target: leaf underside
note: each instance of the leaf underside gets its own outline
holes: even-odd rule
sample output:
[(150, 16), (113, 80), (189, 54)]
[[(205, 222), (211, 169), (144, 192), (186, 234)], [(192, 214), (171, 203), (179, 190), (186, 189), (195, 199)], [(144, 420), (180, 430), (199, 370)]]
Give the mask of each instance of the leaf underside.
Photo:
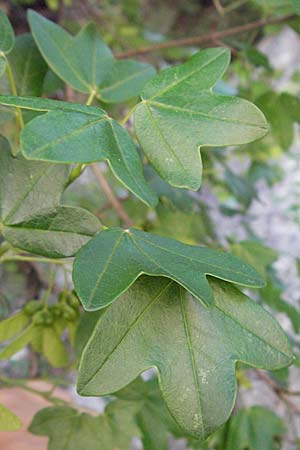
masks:
[(143, 277), (113, 305), (101, 317), (83, 354), (79, 370), (78, 391), (81, 395), (106, 395), (117, 391), (131, 382), (142, 372), (154, 366), (157, 370), (163, 397), (171, 413), (180, 426), (189, 434), (203, 440), (229, 418), (235, 401), (237, 386), (235, 375), (235, 365), (238, 360), (253, 366), (273, 370), (290, 364), (292, 360), (292, 351), (286, 336), (271, 315), (236, 289), (226, 283), (218, 281), (211, 283), (214, 292), (215, 304), (212, 308), (206, 308), (176, 283), (162, 278)]

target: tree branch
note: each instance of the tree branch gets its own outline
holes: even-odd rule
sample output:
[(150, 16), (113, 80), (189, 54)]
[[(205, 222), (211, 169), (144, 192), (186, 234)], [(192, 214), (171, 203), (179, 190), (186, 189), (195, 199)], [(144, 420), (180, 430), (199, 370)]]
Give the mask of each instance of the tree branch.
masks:
[(299, 395), (298, 391), (291, 391), (284, 388), (282, 388), (275, 383), (275, 382), (262, 372), (256, 368), (255, 372), (259, 378), (269, 386), (269, 387), (274, 393), (276, 395), (286, 404), (288, 408), (292, 410), (295, 414), (300, 415), (300, 411), (299, 407), (294, 404), (288, 397), (288, 396), (293, 395)]
[(97, 164), (93, 163), (91, 166), (92, 170), (98, 181), (101, 187), (108, 199), (112, 207), (116, 212), (118, 216), (122, 219), (126, 226), (131, 227), (133, 223), (119, 200), (115, 195), (112, 189)]
[(263, 381), (267, 383), (274, 391), (280, 392), (285, 395), (296, 396), (300, 396), (300, 391), (295, 391), (284, 388), (280, 386), (274, 381), (270, 378), (264, 373), (257, 369), (256, 372), (257, 376)]
[(284, 15), (284, 16), (262, 19), (228, 29), (194, 37), (167, 41), (162, 43), (127, 51), (115, 53), (115, 57), (120, 59), (137, 55), (141, 55), (160, 50), (177, 47), (199, 45), (207, 42), (214, 41), (256, 29), (262, 28), (267, 25), (278, 24), (292, 19), (297, 16), (294, 14)]

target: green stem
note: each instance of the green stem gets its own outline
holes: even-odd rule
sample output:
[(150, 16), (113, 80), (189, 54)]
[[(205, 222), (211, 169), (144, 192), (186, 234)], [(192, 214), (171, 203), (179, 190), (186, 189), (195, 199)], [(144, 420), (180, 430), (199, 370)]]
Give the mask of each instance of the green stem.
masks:
[(97, 91), (96, 93), (96, 91), (92, 91), (90, 94), (86, 103), (87, 106), (90, 106), (95, 98), (96, 96)]
[(137, 106), (137, 104), (135, 105), (130, 109), (126, 115), (120, 122), (121, 125), (124, 126), (126, 124), (130, 117), (133, 113), (135, 110)]
[(24, 262), (37, 262), (51, 264), (63, 265), (68, 261), (64, 261), (59, 259), (50, 258), (36, 257), (30, 256), (15, 255), (11, 256), (5, 256), (1, 258), (0, 259), (0, 263), (17, 261)]
[(0, 376), (0, 383), (2, 383), (8, 386), (9, 387), (20, 387), (20, 388), (32, 393), (38, 395), (42, 397), (46, 400), (52, 403), (57, 405), (59, 404), (68, 405), (69, 403), (62, 399), (52, 396), (52, 389), (48, 391), (42, 391), (31, 387), (27, 385), (25, 381), (21, 380), (8, 378), (4, 376)]

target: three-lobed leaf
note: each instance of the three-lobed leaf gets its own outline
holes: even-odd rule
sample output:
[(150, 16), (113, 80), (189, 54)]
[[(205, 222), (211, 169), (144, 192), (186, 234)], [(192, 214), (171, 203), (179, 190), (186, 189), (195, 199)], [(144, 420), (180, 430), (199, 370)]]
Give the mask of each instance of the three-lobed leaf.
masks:
[(112, 103), (121, 102), (138, 95), (147, 81), (154, 76), (155, 70), (151, 65), (132, 60), (116, 61), (111, 51), (99, 35), (94, 25), (90, 23), (75, 36), (72, 36), (59, 26), (33, 11), (29, 11), (28, 18), (33, 36), (43, 56), (49, 65), (56, 74), (75, 89), (84, 93), (96, 92), (102, 101)]
[(139, 436), (139, 431), (134, 421), (135, 405), (128, 402), (116, 401), (107, 406), (103, 415), (95, 416), (80, 412), (70, 407), (64, 406), (49, 407), (41, 410), (34, 417), (29, 429), (30, 432), (36, 435), (49, 436), (48, 450), (128, 450), (133, 436)]
[(218, 79), (223, 75), (230, 62), (230, 54), (228, 49), (220, 48), (213, 48), (200, 51), (184, 64), (164, 70), (148, 82), (141, 94), (141, 102), (134, 113), (136, 134), (144, 151), (152, 164), (161, 176), (173, 186), (196, 190), (200, 187), (202, 166), (199, 150), (200, 146), (223, 146), (244, 144), (260, 138), (266, 134), (268, 127), (264, 116), (256, 106), (245, 100), (235, 97), (220, 95), (212, 92), (213, 87)]
[(23, 154), (29, 159), (62, 163), (90, 163), (96, 161), (107, 161), (115, 176), (132, 192), (145, 203), (150, 206), (154, 206), (158, 199), (146, 182), (143, 175), (142, 164), (134, 144), (127, 131), (115, 121), (107, 116), (104, 110), (100, 108), (71, 103), (39, 98), (4, 96), (0, 96), (0, 104), (8, 106), (16, 106), (22, 108), (48, 112), (30, 121), (21, 132), (21, 145)]
[(28, 162), (22, 156), (12, 157), (8, 142), (1, 136), (0, 144), (1, 148), (0, 157), (0, 230), (5, 239), (17, 247), (27, 251), (51, 257), (73, 256), (83, 244), (87, 242), (101, 227), (100, 223), (94, 215), (84, 209), (60, 205), (61, 196), (65, 188), (69, 174), (69, 168), (65, 165), (57, 165), (40, 162)]
[(213, 293), (205, 275), (209, 275), (246, 286), (259, 287), (263, 286), (264, 282), (255, 270), (240, 260), (226, 253), (203, 247), (188, 245), (175, 240), (148, 233), (132, 228), (125, 230), (118, 228), (110, 228), (99, 233), (86, 245), (80, 250), (75, 259), (73, 270), (73, 279), (75, 287), (85, 309), (89, 311), (104, 307), (111, 303), (127, 289), (141, 275), (164, 276), (178, 282), (198, 298), (207, 304), (213, 304)]
[(203, 440), (229, 418), (235, 401), (237, 386), (235, 375), (235, 366), (237, 361), (242, 361), (252, 366), (274, 370), (290, 364), (293, 358), (289, 342), (278, 324), (271, 315), (235, 288), (224, 282), (214, 281), (211, 285), (214, 292), (215, 304), (211, 309), (205, 307), (177, 284), (164, 278), (143, 277), (115, 303), (109, 307), (100, 319), (86, 348), (83, 353), (79, 370), (78, 391), (81, 395), (103, 395), (115, 392), (127, 385), (143, 371), (153, 366), (157, 369), (163, 397), (171, 413), (180, 426), (189, 434)]

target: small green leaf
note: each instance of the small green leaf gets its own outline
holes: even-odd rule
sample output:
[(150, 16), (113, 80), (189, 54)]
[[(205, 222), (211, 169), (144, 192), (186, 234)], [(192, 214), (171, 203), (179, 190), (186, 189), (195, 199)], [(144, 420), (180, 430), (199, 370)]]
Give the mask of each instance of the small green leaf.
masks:
[(262, 289), (260, 293), (260, 297), (263, 303), (271, 307), (275, 311), (279, 312), (284, 313), (288, 316), (291, 322), (296, 333), (299, 333), (300, 329), (300, 310), (296, 309), (294, 306), (282, 298), (282, 291), (274, 282), (270, 276), (267, 277), (267, 282), (266, 286)]
[(92, 24), (88, 25), (77, 34), (74, 38), (62, 28), (42, 16), (31, 10), (28, 14), (28, 18), (32, 33), (35, 40), (40, 51), (50, 67), (56, 74), (75, 89), (84, 93), (88, 93), (94, 90), (106, 74), (111, 69), (113, 62), (113, 58), (112, 53), (100, 37)]
[(282, 420), (274, 412), (267, 408), (259, 406), (254, 406), (252, 408), (241, 410), (230, 420), (226, 441), (226, 446), (224, 450), (245, 450), (274, 450), (275, 438), (281, 438), (286, 433), (286, 429)]
[(260, 138), (266, 134), (268, 128), (265, 118), (258, 108), (249, 102), (236, 97), (224, 96), (212, 92), (212, 88), (216, 82), (224, 73), (229, 64), (230, 54), (229, 50), (222, 48), (214, 48), (200, 51), (184, 64), (164, 70), (147, 83), (141, 95), (142, 101), (138, 106), (135, 112), (135, 127), (138, 138), (142, 147), (150, 161), (161, 176), (173, 186), (198, 190), (201, 183), (202, 165), (199, 150), (200, 146), (221, 146), (245, 144)]
[(106, 408), (104, 414), (96, 417), (78, 411), (72, 408), (64, 406), (60, 407), (51, 407), (40, 410), (34, 417), (29, 429), (30, 432), (36, 435), (49, 436), (48, 450), (129, 450), (131, 440), (135, 436), (139, 436), (139, 432), (134, 420), (135, 407), (128, 402), (116, 401), (109, 404)]
[(155, 69), (151, 65), (132, 60), (123, 60), (119, 61), (116, 61), (113, 66), (111, 71), (103, 81), (100, 88), (100, 97), (102, 101), (109, 103), (116, 103), (125, 101), (139, 94), (147, 81), (151, 79), (155, 74)]
[(249, 62), (255, 66), (258, 67), (264, 67), (267, 71), (271, 72), (273, 70), (268, 58), (268, 56), (263, 53), (256, 48), (250, 45), (246, 45), (245, 50), (245, 55)]
[(8, 142), (1, 136), (0, 141), (1, 150), (0, 155), (0, 227), (2, 235), (17, 248), (54, 258), (66, 256), (72, 256), (100, 229), (101, 225), (97, 218), (89, 212), (83, 209), (59, 205), (61, 197), (66, 185), (69, 174), (69, 166), (26, 161), (22, 156), (12, 157)]
[(61, 337), (53, 326), (45, 326), (42, 330), (42, 347), (41, 352), (45, 356), (52, 366), (57, 368), (65, 366), (68, 362), (69, 359), (67, 350), (65, 346), (62, 341)]
[(11, 224), (15, 224), (24, 220), (39, 212), (41, 207), (45, 209), (55, 207), (59, 202), (69, 175), (69, 168), (65, 165), (57, 165), (38, 162), (31, 162), (27, 161), (22, 157), (12, 158), (9, 144), (6, 139), (0, 135), (0, 223)]
[(12, 338), (24, 329), (31, 319), (25, 314), (22, 311), (0, 322), (0, 342), (3, 342)]
[(230, 169), (226, 168), (224, 175), (224, 180), (229, 190), (241, 204), (248, 208), (252, 200), (256, 198), (257, 196), (256, 190), (246, 178), (245, 176), (241, 176), (236, 174)]
[(21, 134), (22, 153), (29, 159), (65, 163), (88, 163), (106, 160), (109, 164), (114, 174), (128, 189), (149, 206), (155, 206), (157, 198), (144, 179), (141, 162), (135, 146), (126, 129), (108, 117), (101, 108), (37, 98), (0, 96), (0, 104), (23, 108), (49, 112), (34, 119), (26, 125)]
[(267, 277), (267, 269), (270, 265), (276, 261), (277, 257), (276, 251), (259, 243), (255, 241), (241, 241), (241, 242), (233, 244), (230, 247), (231, 252), (237, 257), (242, 259), (255, 268), (260, 273), (262, 277)]
[(17, 36), (15, 46), (8, 59), (11, 65), (17, 89), (18, 95), (33, 95), (38, 96), (42, 94), (43, 84), (45, 76), (48, 70), (48, 66), (43, 59), (40, 54), (31, 35), (29, 33)]
[(3, 11), (0, 8), (0, 51), (7, 54), (11, 51), (14, 45), (15, 41), (15, 39), (14, 32), (9, 20)]
[(100, 319), (88, 344), (83, 353), (79, 370), (78, 391), (81, 395), (104, 395), (118, 391), (132, 381), (143, 371), (151, 367), (157, 368), (163, 397), (172, 415), (185, 432), (200, 439), (204, 439), (228, 419), (234, 405), (237, 387), (235, 376), (235, 365), (237, 361), (242, 361), (252, 366), (273, 370), (289, 365), (293, 359), (293, 353), (287, 338), (278, 324), (271, 315), (232, 286), (220, 281), (211, 283), (214, 292), (215, 306), (207, 308), (174, 282), (161, 278), (142, 277), (135, 285), (104, 313)]
[(66, 206), (60, 206), (52, 209), (42, 209), (35, 215), (31, 215), (29, 219), (10, 225), (3, 225), (3, 235), (13, 246), (26, 249), (33, 253), (55, 258), (72, 256), (98, 232), (101, 227), (99, 220), (92, 214), (85, 209)]
[(125, 291), (142, 274), (157, 276), (164, 276), (178, 282), (198, 298), (208, 305), (213, 303), (213, 294), (205, 275), (210, 275), (242, 285), (256, 287), (264, 286), (264, 282), (255, 270), (240, 260), (226, 253), (203, 247), (187, 245), (175, 240), (140, 231), (136, 229), (124, 230), (117, 228), (110, 228), (99, 233), (85, 246), (78, 253), (74, 262), (73, 277), (75, 288), (86, 310), (91, 311), (107, 306)]
[(300, 100), (296, 97), (286, 93), (277, 94), (276, 92), (270, 91), (257, 98), (257, 104), (264, 113), (271, 126), (271, 132), (273, 137), (284, 150), (287, 150), (292, 145), (294, 136), (294, 122), (300, 122)]
[(22, 423), (20, 419), (11, 411), (4, 406), (4, 405), (0, 404), (0, 432), (3, 431), (15, 431), (19, 430), (22, 426)]
[(6, 347), (0, 351), (0, 359), (9, 359), (9, 358), (29, 344), (33, 336), (34, 330), (34, 326), (31, 324), (9, 344)]

